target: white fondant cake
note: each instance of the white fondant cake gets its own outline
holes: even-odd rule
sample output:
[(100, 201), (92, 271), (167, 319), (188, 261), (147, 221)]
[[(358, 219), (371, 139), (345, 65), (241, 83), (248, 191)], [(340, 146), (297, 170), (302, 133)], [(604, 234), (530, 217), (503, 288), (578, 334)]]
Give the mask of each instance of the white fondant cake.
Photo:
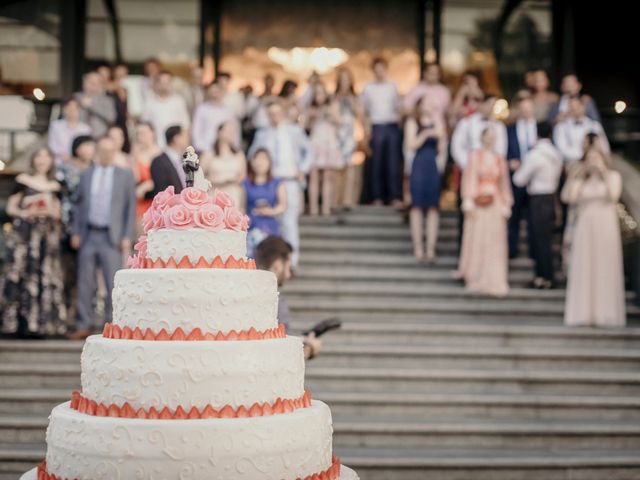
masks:
[[(38, 480), (315, 480), (358, 480), (354, 472), (340, 466), (332, 451), (332, 423), (329, 408), (304, 392), (304, 362), (301, 338), (283, 336), (283, 330), (277, 328), (277, 281), (274, 273), (254, 270), (253, 263), (226, 262), (227, 257), (245, 258), (247, 219), (234, 209), (224, 193), (209, 194), (189, 187), (176, 196), (171, 187), (155, 197), (152, 208), (143, 219), (148, 236), (135, 245), (139, 256), (166, 261), (187, 256), (191, 262), (145, 265), (134, 256), (129, 263), (133, 268), (116, 273), (113, 294), (113, 325), (106, 327), (103, 335), (89, 336), (83, 349), (81, 364), (82, 391), (71, 394), (71, 401), (53, 408), (48, 429), (46, 461), (36, 469)], [(197, 168), (197, 158), (191, 150), (188, 168)], [(210, 263), (219, 256), (225, 263), (202, 264), (200, 256)]]
[(195, 264), (202, 256), (208, 261), (212, 261), (219, 255), (224, 262), (230, 255), (237, 259), (246, 257), (246, 232), (229, 230), (222, 230), (218, 232), (193, 228), (194, 229), (178, 230), (164, 229), (152, 230), (147, 233), (147, 247), (148, 257), (154, 260), (160, 258), (165, 262), (171, 258), (178, 260), (186, 256)]
[(232, 407), (251, 406), (255, 403), (272, 403), (279, 398), (286, 399), (298, 399), (304, 394), (304, 359), (300, 339), (296, 337), (268, 340), (243, 341), (146, 341), (105, 339), (97, 335), (88, 338), (83, 350), (81, 362), (82, 370), (81, 378), (83, 395), (89, 399), (108, 405), (114, 404), (121, 406), (127, 401), (133, 409), (154, 407), (159, 410), (166, 406), (173, 411), (180, 405), (187, 411), (194, 406), (200, 408), (210, 405), (217, 409), (228, 405)]
[(172, 331), (179, 327), (187, 332), (197, 327), (206, 332), (255, 329), (262, 331), (277, 326), (277, 307), (278, 295), (276, 278), (272, 273), (258, 270), (214, 269), (168, 269), (135, 269), (121, 270), (116, 273), (113, 292), (113, 323), (122, 327), (135, 328)]

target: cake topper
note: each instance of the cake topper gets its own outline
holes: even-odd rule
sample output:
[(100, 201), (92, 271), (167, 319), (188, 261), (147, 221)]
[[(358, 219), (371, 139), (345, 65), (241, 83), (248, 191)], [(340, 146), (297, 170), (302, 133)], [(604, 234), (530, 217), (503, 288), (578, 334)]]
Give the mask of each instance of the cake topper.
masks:
[(198, 188), (207, 191), (211, 189), (211, 184), (204, 176), (203, 169), (200, 168), (200, 163), (198, 155), (197, 155), (193, 146), (188, 146), (183, 155), (183, 169), (185, 173), (185, 186)]

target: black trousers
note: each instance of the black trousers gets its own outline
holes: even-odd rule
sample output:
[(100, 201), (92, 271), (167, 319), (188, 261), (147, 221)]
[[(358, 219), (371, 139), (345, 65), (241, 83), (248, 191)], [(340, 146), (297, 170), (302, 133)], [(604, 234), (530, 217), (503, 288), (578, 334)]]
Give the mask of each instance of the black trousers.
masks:
[(554, 276), (553, 267), (553, 261), (552, 242), (554, 225), (555, 207), (555, 194), (545, 194), (543, 195), (529, 195), (529, 220), (531, 236), (530, 240), (531, 248), (535, 263), (535, 275), (549, 281), (553, 281)]

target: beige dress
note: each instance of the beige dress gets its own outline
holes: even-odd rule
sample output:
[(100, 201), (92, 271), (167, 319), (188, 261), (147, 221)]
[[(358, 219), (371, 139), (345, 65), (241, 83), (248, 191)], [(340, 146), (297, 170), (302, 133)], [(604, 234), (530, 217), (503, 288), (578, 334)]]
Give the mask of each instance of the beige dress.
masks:
[[(508, 292), (508, 266), (507, 221), (510, 215), (513, 201), (505, 159), (485, 150), (477, 150), (472, 152), (462, 178), (462, 206), (465, 213), (462, 245), (459, 263), (458, 275), (463, 279), (468, 290), (498, 296), (505, 296)], [(490, 205), (482, 206), (476, 204), (476, 199), (483, 195), (492, 196), (493, 200)]]
[(240, 210), (244, 212), (244, 191), (241, 182), (246, 174), (246, 160), (243, 152), (232, 153), (225, 156), (217, 156), (207, 151), (204, 155), (203, 163), (205, 166), (205, 176), (211, 183), (214, 189), (218, 189), (228, 194)]
[(622, 182), (618, 172), (608, 170), (605, 180), (595, 175), (585, 179), (568, 179), (562, 191), (562, 200), (573, 205), (577, 208), (577, 218), (574, 226), (572, 243), (569, 258), (568, 279), (564, 322), (569, 326), (621, 327), (625, 325), (625, 295), (620, 227), (616, 210), (616, 203), (621, 194)]

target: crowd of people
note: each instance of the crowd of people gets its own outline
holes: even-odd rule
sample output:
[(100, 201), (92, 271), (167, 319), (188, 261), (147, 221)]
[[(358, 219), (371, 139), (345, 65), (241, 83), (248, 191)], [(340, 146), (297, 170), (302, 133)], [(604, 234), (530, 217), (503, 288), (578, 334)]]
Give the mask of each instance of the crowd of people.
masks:
[[(363, 183), (362, 199), (375, 206), (388, 205), (408, 212), (415, 260), (426, 265), (436, 261), (441, 193), (444, 186), (458, 190), (461, 216), (460, 259), (456, 275), (470, 291), (505, 297), (508, 292), (509, 259), (518, 256), (522, 223), (527, 222), (529, 253), (536, 266), (531, 288), (546, 289), (555, 287), (554, 231), (561, 224), (568, 277), (566, 323), (570, 325), (623, 325), (625, 321), (621, 244), (615, 208), (622, 187), (619, 175), (610, 168), (610, 150), (594, 100), (582, 93), (582, 86), (574, 73), (563, 77), (560, 96), (550, 91), (548, 75), (540, 69), (526, 73), (524, 85), (512, 101), (510, 117), (497, 119), (496, 95), (483, 89), (479, 73), (466, 72), (454, 96), (442, 82), (438, 64), (428, 64), (419, 83), (403, 97), (387, 74), (386, 60), (377, 57), (372, 64), (372, 79), (359, 93), (348, 68), (338, 68), (332, 88), (315, 73), (299, 96), (297, 82), (286, 80), (277, 94), (273, 76), (265, 75), (263, 92), (256, 96), (250, 87), (232, 91), (229, 74), (221, 72), (211, 84), (204, 86), (202, 68), (194, 67), (188, 80), (180, 83), (155, 58), (146, 61), (143, 82), (131, 83), (126, 65), (103, 65), (84, 76), (82, 90), (63, 102), (60, 118), (50, 124), (46, 145), (32, 156), (30, 171), (17, 176), (15, 193), (9, 199), (7, 213), (15, 220), (7, 239), (8, 257), (0, 285), (3, 294), (1, 332), (22, 336), (65, 335), (83, 339), (94, 326), (96, 310), (110, 320), (113, 277), (123, 264), (141, 230), (141, 219), (155, 194), (171, 186), (179, 193), (186, 185), (181, 156), (189, 144), (197, 149), (204, 174), (215, 188), (225, 191), (252, 220), (247, 245), (253, 255), (265, 238), (281, 237), (291, 249), (291, 269), (298, 268), (300, 248), (298, 222), (301, 214), (329, 216), (336, 207), (351, 208), (356, 200), (356, 184)], [(360, 183), (354, 161), (356, 150), (367, 155)]]

